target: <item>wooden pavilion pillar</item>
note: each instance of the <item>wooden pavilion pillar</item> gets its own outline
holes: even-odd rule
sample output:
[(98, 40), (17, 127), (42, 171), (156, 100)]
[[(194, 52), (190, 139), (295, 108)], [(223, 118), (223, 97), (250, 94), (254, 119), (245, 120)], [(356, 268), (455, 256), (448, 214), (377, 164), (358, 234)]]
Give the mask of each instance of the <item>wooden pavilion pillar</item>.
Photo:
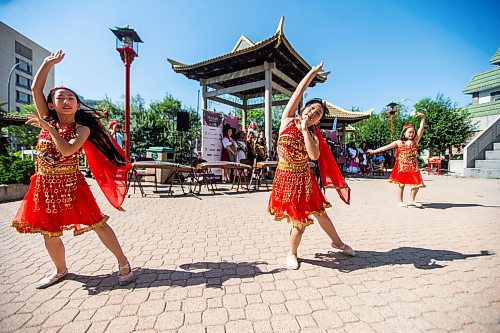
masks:
[(272, 146), (272, 67), (270, 63), (264, 61), (265, 77), (265, 88), (264, 101), (265, 123), (265, 129), (266, 143), (268, 155), (270, 155), (271, 150)]
[(247, 124), (247, 118), (248, 104), (248, 100), (246, 96), (242, 98), (242, 106), (243, 104), (242, 111), (242, 130), (245, 131), (248, 125)]
[(201, 79), (200, 82), (202, 90), (202, 114), (201, 116), (202, 120), (202, 124), (203, 122), (203, 110), (208, 110), (207, 97), (207, 88), (206, 81), (205, 79)]

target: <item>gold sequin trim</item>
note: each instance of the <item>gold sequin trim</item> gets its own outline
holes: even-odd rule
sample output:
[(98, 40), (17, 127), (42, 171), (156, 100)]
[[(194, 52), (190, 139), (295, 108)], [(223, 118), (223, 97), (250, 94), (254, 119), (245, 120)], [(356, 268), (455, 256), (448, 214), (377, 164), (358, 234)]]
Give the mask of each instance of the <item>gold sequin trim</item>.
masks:
[[(295, 220), (291, 218), (288, 214), (284, 213), (282, 217), (277, 217), (275, 214), (275, 210), (270, 209), (266, 209), (270, 214), (274, 216), (274, 221), (278, 221), (277, 222), (281, 221), (286, 218), (287, 219), (287, 223), (292, 225), (293, 227), (300, 228), (304, 228), (310, 225), (314, 224), (314, 220), (310, 218), (309, 218), (302, 220)], [(309, 213), (309, 215), (313, 215), (315, 214), (319, 216), (326, 214), (326, 210), (324, 209), (329, 208), (333, 206), (328, 202), (324, 204), (323, 203), (323, 208), (321, 210), (317, 211), (313, 211)]]
[(423, 183), (419, 184), (406, 184), (399, 182), (395, 180), (389, 180), (390, 183), (396, 184), (400, 186), (400, 187), (404, 186), (408, 186), (416, 188), (424, 188), (427, 186)]
[(101, 220), (93, 224), (81, 229), (77, 230), (75, 229), (74, 225), (66, 225), (61, 227), (62, 230), (60, 231), (53, 232), (38, 228), (31, 228), (31, 224), (26, 222), (12, 221), (12, 227), (16, 228), (17, 231), (22, 234), (33, 233), (39, 233), (51, 237), (57, 237), (62, 236), (64, 230), (70, 230), (74, 229), (74, 235), (77, 236), (100, 227), (103, 227), (110, 217), (105, 214)]

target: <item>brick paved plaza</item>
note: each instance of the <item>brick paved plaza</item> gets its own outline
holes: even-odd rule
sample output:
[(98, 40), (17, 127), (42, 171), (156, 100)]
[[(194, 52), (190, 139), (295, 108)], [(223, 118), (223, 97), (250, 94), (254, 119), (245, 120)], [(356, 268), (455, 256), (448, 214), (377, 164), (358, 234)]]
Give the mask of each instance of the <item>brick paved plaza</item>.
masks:
[(425, 209), (396, 207), (394, 186), (381, 179), (349, 179), (352, 192), (352, 206), (343, 205), (332, 190), (327, 195), (335, 206), (328, 211), (344, 241), (353, 246), (359, 256), (350, 258), (330, 248), (328, 239), (317, 224), (308, 228), (299, 249), (301, 268), (295, 272), (283, 269), (284, 258), (287, 252), (289, 227), (283, 222), (273, 222), (265, 209), (270, 192), (242, 193), (218, 191), (216, 195), (210, 195), (205, 190), (200, 197), (161, 194), (142, 198), (136, 194), (127, 199), (124, 205), (126, 212), (117, 212), (107, 203), (94, 182), (90, 184), (126, 252), (138, 277), (136, 283), (124, 287), (116, 286), (117, 263), (93, 232), (74, 238), (70, 232), (64, 236), (70, 273), (67, 280), (42, 291), (34, 289), (34, 283), (53, 270), (40, 235), (19, 235), (10, 225), (20, 202), (0, 203), (0, 332), (300, 332), (500, 332), (500, 191), (500, 180), (472, 179), (423, 175), (428, 187), (418, 194)]

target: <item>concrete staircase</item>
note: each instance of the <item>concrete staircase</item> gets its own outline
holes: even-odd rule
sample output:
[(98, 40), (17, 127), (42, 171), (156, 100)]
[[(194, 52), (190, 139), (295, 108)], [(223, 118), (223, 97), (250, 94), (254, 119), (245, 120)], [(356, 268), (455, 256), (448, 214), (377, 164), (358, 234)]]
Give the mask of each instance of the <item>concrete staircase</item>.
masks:
[(500, 142), (494, 142), (493, 145), (493, 150), (485, 150), (485, 160), (474, 160), (474, 168), (464, 168), (464, 177), (487, 178), (500, 178)]

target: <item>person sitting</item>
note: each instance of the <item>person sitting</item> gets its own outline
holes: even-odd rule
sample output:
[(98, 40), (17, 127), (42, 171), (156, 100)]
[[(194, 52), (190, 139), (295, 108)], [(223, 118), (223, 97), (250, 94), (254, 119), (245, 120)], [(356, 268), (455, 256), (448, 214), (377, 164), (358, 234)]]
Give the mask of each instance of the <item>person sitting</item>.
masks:
[(382, 155), (381, 153), (376, 153), (372, 158), (372, 174), (379, 174), (384, 175), (384, 163), (385, 159)]

